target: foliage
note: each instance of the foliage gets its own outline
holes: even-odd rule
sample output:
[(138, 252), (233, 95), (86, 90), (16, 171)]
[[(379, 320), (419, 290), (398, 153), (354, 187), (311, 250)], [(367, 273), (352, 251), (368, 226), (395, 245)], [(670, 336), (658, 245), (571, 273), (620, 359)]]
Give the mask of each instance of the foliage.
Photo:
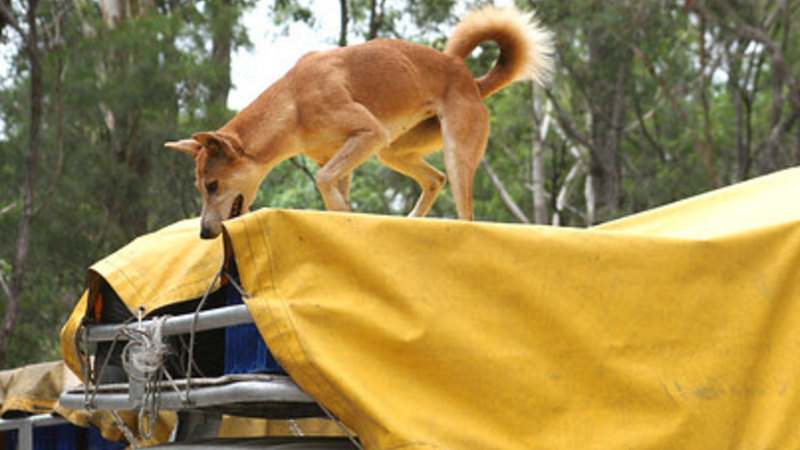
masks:
[[(221, 18), (210, 5), (216, 3), (154, 4), (122, 20), (110, 22), (94, 2), (62, 2), (42, 4), (39, 11), (40, 27), (50, 32), (42, 37), (45, 95), (38, 178), (35, 187), (38, 202), (49, 197), (48, 205), (35, 216), (22, 305), (22, 320), (16, 328), (7, 366), (57, 357), (57, 332), (83, 288), (86, 267), (138, 235), (196, 213), (199, 205), (193, 186), (194, 175), (185, 156), (163, 150), (163, 143), (202, 129), (213, 128), (234, 114), (213, 98), (216, 81), (230, 73), (221, 71), (208, 46)], [(0, 259), (6, 267), (13, 259), (16, 232), (20, 217), (26, 168), (22, 149), (26, 148), (29, 93), (29, 69), (24, 57), (19, 56), (0, 94), (0, 118), (4, 127), (0, 148), (0, 209), (7, 208), (0, 218)], [(231, 46), (247, 45), (246, 33), (235, 23), (249, 3), (238, 1), (230, 4)], [(63, 157), (63, 168), (56, 163)], [(54, 182), (52, 193), (47, 187)]]

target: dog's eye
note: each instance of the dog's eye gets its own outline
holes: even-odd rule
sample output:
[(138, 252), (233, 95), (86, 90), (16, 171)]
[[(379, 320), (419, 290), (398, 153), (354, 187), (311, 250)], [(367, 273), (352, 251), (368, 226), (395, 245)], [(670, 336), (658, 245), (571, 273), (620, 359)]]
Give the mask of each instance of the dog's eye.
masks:
[(207, 184), (206, 185), (206, 191), (209, 195), (213, 194), (217, 191), (218, 187), (218, 181), (214, 181)]

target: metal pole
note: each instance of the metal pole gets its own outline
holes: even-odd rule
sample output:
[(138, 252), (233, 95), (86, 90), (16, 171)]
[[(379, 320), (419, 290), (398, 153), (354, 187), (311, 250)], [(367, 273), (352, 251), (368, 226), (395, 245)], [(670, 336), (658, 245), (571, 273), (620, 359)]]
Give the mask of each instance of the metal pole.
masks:
[[(236, 325), (252, 323), (253, 320), (246, 305), (231, 306), (216, 308), (212, 310), (203, 311), (197, 314), (197, 321), (196, 332)], [(90, 326), (86, 328), (86, 337), (88, 342), (110, 341), (117, 337), (124, 340), (124, 335), (119, 335), (118, 332), (121, 328), (138, 329), (138, 323), (130, 323), (126, 325), (108, 324)], [(167, 335), (185, 334), (191, 331), (195, 317), (194, 312), (169, 318), (165, 321), (162, 330), (162, 334)], [(151, 321), (149, 320), (142, 323), (145, 327), (149, 325)]]
[(35, 427), (39, 427), (64, 424), (69, 423), (67, 420), (61, 417), (50, 414), (40, 414), (14, 419), (0, 419), (0, 431), (14, 430), (19, 429), (23, 423), (30, 423)]
[(33, 450), (33, 423), (29, 421), (23, 421), (20, 425), (18, 429), (18, 450)]

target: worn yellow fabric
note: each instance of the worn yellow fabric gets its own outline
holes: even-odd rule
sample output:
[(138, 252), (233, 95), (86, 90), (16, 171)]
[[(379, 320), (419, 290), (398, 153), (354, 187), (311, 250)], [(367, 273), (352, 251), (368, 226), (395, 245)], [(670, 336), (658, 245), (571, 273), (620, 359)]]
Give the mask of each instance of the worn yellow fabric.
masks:
[(65, 387), (73, 386), (80, 383), (77, 377), (67, 370), (62, 361), (56, 361), (30, 365), (10, 370), (0, 372), (0, 391), (4, 391), (0, 396), (0, 417), (9, 412), (21, 412), (33, 414), (51, 413), (56, 412), (62, 414), (66, 413), (58, 407), (58, 396)]
[(89, 288), (85, 291), (61, 332), (61, 343), (63, 357), (68, 366), (77, 374), (82, 374), (80, 353), (78, 348), (80, 326), (86, 314), (90, 299), (94, 301), (96, 285), (101, 278), (108, 282), (133, 314), (141, 307), (145, 315), (158, 308), (200, 297), (205, 293), (214, 277), (222, 266), (224, 248), (220, 239), (202, 240), (199, 236), (199, 218), (181, 221), (157, 231), (140, 237), (93, 265), (89, 270)]
[(340, 426), (329, 419), (315, 418), (308, 418), (289, 420), (277, 420), (241, 417), (224, 415), (218, 436), (224, 438), (235, 438), (273, 436), (339, 436), (344, 434)]
[[(29, 365), (10, 370), (0, 371), (0, 418), (9, 413), (46, 414), (57, 414), (75, 425), (86, 427), (91, 423), (98, 427), (106, 439), (119, 440), (123, 437), (109, 412), (76, 410), (63, 407), (58, 400), (60, 393), (81, 383), (80, 379), (66, 367), (63, 361), (49, 362)], [(174, 419), (164, 416), (161, 426), (167, 434), (161, 438), (163, 442), (169, 435), (169, 432), (174, 425)], [(134, 414), (123, 414), (123, 418), (128, 426), (135, 427), (137, 418)], [(141, 443), (157, 443), (157, 439)]]
[(93, 265), (90, 269), (90, 277), (99, 276), (106, 280), (132, 311), (143, 306), (145, 315), (159, 307), (200, 297), (206, 292), (213, 277), (221, 268), (223, 261), (223, 247), (220, 239), (204, 240), (199, 237), (200, 224), (198, 219), (188, 219), (136, 239), (121, 249)]
[[(89, 287), (83, 294), (61, 331), (62, 356), (67, 366), (76, 374), (83, 377), (83, 358), (79, 347), (80, 327), (86, 315), (90, 299), (94, 301), (100, 277), (110, 284), (133, 314), (140, 306), (146, 314), (163, 306), (185, 301), (202, 296), (222, 265), (224, 248), (220, 239), (203, 241), (199, 236), (199, 218), (182, 221), (138, 238), (119, 250), (93, 265), (89, 270)], [(84, 425), (89, 420), (100, 428), (105, 438), (119, 440), (122, 435), (108, 412), (97, 412), (88, 417), (69, 418), (73, 423)], [(176, 415), (170, 412), (162, 412), (153, 439), (142, 443), (153, 443), (166, 442), (176, 423)], [(137, 429), (138, 419), (137, 414), (122, 412), (121, 417), (131, 429)]]
[(587, 230), (275, 210), (256, 211), (226, 224), (244, 287), (254, 297), (245, 300), (274, 355), (302, 387), (357, 432), (369, 449), (592, 449), (638, 448), (661, 449), (800, 448), (800, 360), (797, 356), (800, 328), (800, 203), (795, 201), (800, 185), (800, 172), (792, 170), (611, 225)]
[(62, 353), (62, 357), (66, 366), (75, 374), (83, 380), (84, 376), (83, 363), (83, 355), (80, 348), (80, 331), (81, 325), (87, 310), (88, 290), (85, 290), (62, 329), (60, 333), (60, 342)]
[(6, 395), (0, 395), (0, 416), (12, 413), (45, 414), (50, 413), (60, 415), (75, 424), (86, 427), (93, 416), (88, 413), (64, 408), (58, 401), (58, 397), (63, 390), (80, 384), (80, 380), (68, 369), (62, 361), (49, 362), (29, 365), (14, 369), (0, 372), (0, 390)]
[(5, 400), (6, 394), (14, 379), (17, 372), (21, 371), (21, 368), (14, 368), (0, 371), (0, 408)]

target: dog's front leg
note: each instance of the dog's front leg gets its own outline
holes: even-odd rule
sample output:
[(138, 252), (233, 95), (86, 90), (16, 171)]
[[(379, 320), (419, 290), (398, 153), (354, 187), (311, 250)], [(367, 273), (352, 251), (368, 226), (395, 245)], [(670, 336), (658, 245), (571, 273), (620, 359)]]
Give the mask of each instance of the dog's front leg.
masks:
[(350, 191), (352, 179), (352, 172), (340, 179), (338, 183), (337, 182), (337, 187), (345, 202), (349, 204), (350, 196)]
[[(345, 202), (349, 205), (350, 195), (350, 191), (352, 180), (352, 172), (337, 181), (336, 186)], [(317, 161), (318, 168), (320, 169), (325, 166), (327, 162), (321, 162)], [(315, 178), (316, 183), (317, 178)]]
[(351, 211), (352, 208), (348, 200), (350, 178), (354, 169), (363, 163), (380, 150), (388, 145), (389, 139), (389, 133), (382, 124), (364, 109), (370, 120), (365, 121), (368, 125), (350, 133), (343, 146), (318, 172), (316, 178), (316, 184), (325, 204), (326, 210), (337, 211)]

